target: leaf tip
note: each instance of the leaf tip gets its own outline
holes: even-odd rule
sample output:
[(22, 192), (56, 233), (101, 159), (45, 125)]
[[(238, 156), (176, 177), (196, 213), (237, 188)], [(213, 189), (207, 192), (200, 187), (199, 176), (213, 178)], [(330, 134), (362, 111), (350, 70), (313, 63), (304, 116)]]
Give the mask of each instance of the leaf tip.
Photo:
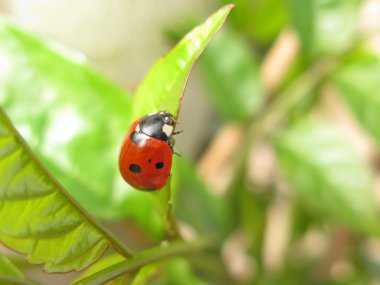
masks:
[(222, 7), (221, 7), (217, 13), (220, 13), (223, 14), (226, 18), (228, 15), (231, 11), (236, 5), (232, 3), (226, 5)]
[(225, 7), (229, 10), (233, 9), (236, 5), (237, 4), (231, 3), (224, 6)]

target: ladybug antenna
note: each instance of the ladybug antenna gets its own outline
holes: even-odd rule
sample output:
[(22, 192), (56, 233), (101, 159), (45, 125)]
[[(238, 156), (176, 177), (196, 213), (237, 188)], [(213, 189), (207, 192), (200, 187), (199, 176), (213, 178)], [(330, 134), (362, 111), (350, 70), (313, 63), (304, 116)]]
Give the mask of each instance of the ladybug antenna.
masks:
[(172, 135), (177, 135), (183, 133), (183, 130), (178, 130), (180, 131), (173, 132)]

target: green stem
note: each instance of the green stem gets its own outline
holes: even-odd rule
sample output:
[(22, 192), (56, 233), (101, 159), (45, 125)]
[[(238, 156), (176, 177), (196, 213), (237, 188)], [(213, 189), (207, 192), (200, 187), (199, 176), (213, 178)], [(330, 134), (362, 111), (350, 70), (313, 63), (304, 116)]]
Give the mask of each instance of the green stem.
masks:
[(167, 184), (164, 188), (159, 191), (153, 192), (158, 203), (159, 209), (162, 216), (164, 220), (166, 230), (167, 240), (171, 241), (173, 240), (182, 239), (179, 232), (175, 218), (173, 217), (172, 208), (172, 196), (171, 183), (171, 179), (169, 179)]
[(199, 241), (195, 243), (188, 243), (181, 241), (178, 241), (170, 243), (163, 243), (162, 245), (143, 251), (139, 253), (135, 254), (133, 258), (118, 263), (99, 271), (94, 274), (76, 282), (72, 285), (97, 285), (104, 284), (109, 281), (113, 280), (125, 274), (135, 271), (153, 262), (166, 258), (195, 252), (195, 251), (200, 250), (206, 247), (210, 243), (203, 241)]
[(168, 238), (169, 240), (182, 239), (180, 235), (176, 221), (173, 215), (172, 191), (171, 186), (171, 180), (169, 180), (168, 195), (167, 206), (166, 221), (168, 225)]

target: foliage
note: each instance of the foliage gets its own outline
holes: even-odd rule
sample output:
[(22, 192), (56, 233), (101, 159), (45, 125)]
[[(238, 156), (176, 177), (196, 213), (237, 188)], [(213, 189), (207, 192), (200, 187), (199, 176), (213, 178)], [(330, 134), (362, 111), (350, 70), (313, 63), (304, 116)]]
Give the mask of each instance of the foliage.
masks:
[[(280, 0), (238, 0), (225, 26), (211, 42), (233, 7), (227, 4), (190, 32), (164, 57), (159, 59), (136, 90), (134, 96), (87, 66), (79, 55), (56, 44), (41, 39), (6, 21), (0, 23), (0, 243), (26, 256), (29, 262), (43, 265), (46, 272), (62, 272), (87, 269), (73, 284), (367, 284), (378, 280), (380, 270), (373, 247), (378, 247), (379, 228), (378, 211), (374, 196), (380, 140), (377, 92), (380, 88), (380, 56), (364, 44), (368, 39), (360, 35), (357, 19), (362, 3), (356, 0)], [(175, 157), (170, 181), (162, 190), (152, 193), (136, 191), (121, 181), (116, 161), (120, 144), (129, 125), (137, 118), (148, 113), (166, 110), (178, 116), (186, 83), (193, 65), (201, 54), (199, 66), (206, 92), (216, 118), (213, 124), (219, 132), (211, 135), (197, 162), (184, 157)], [(7, 257), (0, 255), (0, 284), (39, 284), (25, 276)], [(131, 235), (121, 241), (93, 217), (109, 221), (123, 220)], [(130, 250), (135, 233), (146, 242), (143, 249)], [(184, 20), (171, 35), (183, 35), (188, 23)], [(234, 146), (230, 126), (235, 126), (240, 135)], [(291, 53), (286, 53), (285, 41), (293, 45)], [(355, 141), (365, 144), (366, 153)]]

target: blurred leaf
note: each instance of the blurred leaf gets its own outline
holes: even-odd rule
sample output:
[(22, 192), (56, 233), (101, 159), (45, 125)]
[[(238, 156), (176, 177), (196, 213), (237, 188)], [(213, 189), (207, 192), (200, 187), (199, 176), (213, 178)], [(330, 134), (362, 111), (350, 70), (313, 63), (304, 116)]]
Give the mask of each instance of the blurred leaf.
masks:
[(107, 234), (104, 230), (76, 205), (72, 199), (39, 162), (25, 143), (15, 130), (6, 116), (0, 108), (0, 180), (2, 184), (0, 188), (0, 241), (10, 248), (27, 255), (30, 263), (45, 263), (45, 270), (49, 272), (65, 272), (73, 270), (81, 270), (98, 259), (108, 247), (112, 246), (128, 255), (129, 251)]
[(244, 189), (246, 190), (241, 192), (240, 203), (241, 207), (240, 212), (241, 226), (244, 232), (248, 242), (247, 246), (249, 250), (249, 254), (251, 254), (256, 260), (258, 269), (260, 270), (262, 265), (263, 251), (264, 247), (265, 231), (267, 224), (267, 209), (269, 202), (266, 198), (257, 193), (253, 192), (252, 189)]
[(356, 19), (359, 8), (360, 0), (312, 0), (308, 1), (298, 0), (290, 0), (289, 5), (291, 20), (295, 29), (298, 33), (302, 44), (307, 54), (314, 56), (318, 55), (335, 54), (344, 51), (353, 44), (356, 39)]
[(179, 110), (184, 89), (190, 71), (194, 63), (216, 32), (220, 29), (233, 6), (231, 5), (226, 5), (208, 18), (204, 23), (196, 27), (183, 38), (165, 57), (161, 59), (153, 66), (136, 92), (134, 99), (133, 114), (132, 118), (138, 118), (149, 113), (165, 110), (173, 114), (177, 115)]
[(19, 130), (46, 165), (78, 201), (93, 213), (103, 217), (120, 216), (122, 210), (115, 207), (115, 196), (126, 190), (123, 186), (116, 190), (118, 174), (116, 159), (123, 135), (130, 122), (126, 114), (131, 110), (131, 104), (128, 94), (84, 65), (74, 62), (55, 47), (28, 34), (19, 28), (5, 22), (0, 22), (0, 100)]
[(227, 285), (234, 284), (228, 271), (227, 266), (223, 258), (221, 253), (220, 248), (215, 248), (208, 250), (204, 250), (198, 254), (196, 253), (191, 255), (186, 259), (190, 262), (194, 272), (196, 272), (209, 284)]
[(350, 58), (346, 64), (345, 64), (333, 74), (333, 81), (339, 89), (343, 98), (356, 117), (362, 125), (373, 137), (379, 148), (380, 146), (380, 119), (379, 115), (380, 105), (379, 97), (380, 83), (380, 57), (376, 55), (372, 55), (367, 53), (357, 53)]
[(352, 228), (367, 234), (379, 234), (378, 221), (372, 193), (372, 183), (369, 168), (364, 161), (348, 142), (334, 129), (327, 125), (305, 122), (292, 128), (279, 137), (277, 142), (279, 162), (282, 170), (290, 185), (298, 196), (307, 206)]
[(157, 274), (157, 272), (159, 268), (157, 265), (157, 263), (152, 263), (149, 265), (147, 265), (140, 269), (135, 279), (132, 284), (133, 285), (147, 285), (151, 284), (150, 281), (155, 274)]
[(189, 263), (185, 259), (181, 258), (176, 258), (171, 260), (165, 264), (165, 278), (161, 282), (157, 282), (157, 284), (168, 285), (206, 285), (206, 283), (199, 278), (193, 271)]
[(301, 43), (306, 52), (309, 54), (312, 48), (314, 33), (315, 13), (314, 7), (313, 0), (289, 0), (289, 4), (291, 20), (294, 27), (298, 34)]
[(25, 285), (35, 285), (39, 283), (32, 281), (28, 279), (4, 256), (0, 255), (0, 283), (3, 285), (12, 285), (16, 284)]
[(175, 157), (173, 167), (174, 171), (176, 174), (172, 179), (172, 186), (174, 206), (174, 212), (177, 217), (192, 226), (197, 232), (203, 236), (211, 236), (221, 240), (228, 234), (230, 223), (230, 219), (229, 212), (224, 200), (210, 192), (198, 177), (195, 169), (193, 165), (182, 157)]
[(291, 240), (299, 240), (304, 237), (304, 236), (312, 227), (317, 225), (320, 226), (319, 224), (323, 224), (323, 219), (320, 217), (315, 215), (300, 202), (296, 203), (292, 206), (291, 221)]
[(263, 96), (261, 86), (258, 64), (245, 40), (230, 30), (223, 29), (216, 37), (205, 52), (200, 61), (206, 86), (209, 88), (210, 92), (208, 92), (218, 112), (227, 119), (242, 121), (248, 119), (257, 111), (261, 104)]
[(238, 31), (242, 31), (252, 37), (254, 41), (262, 45), (267, 44), (274, 40), (277, 35), (286, 24), (288, 16), (286, 6), (286, 0), (236, 0), (234, 1), (222, 0), (221, 3), (229, 3), (233, 2), (236, 6), (236, 7), (231, 14), (231, 23), (236, 27)]
[(247, 249), (247, 253), (253, 256), (256, 262), (256, 268), (259, 272), (262, 270), (263, 262), (263, 244), (265, 236), (265, 229), (267, 225), (267, 209), (272, 197), (271, 192), (269, 189), (262, 190), (248, 182), (246, 174), (248, 170), (246, 164), (242, 164), (236, 172), (237, 173), (229, 188), (227, 198), (230, 210), (233, 214), (232, 218), (234, 223), (233, 227), (235, 231), (238, 231), (243, 233), (247, 239), (247, 243), (245, 246)]

